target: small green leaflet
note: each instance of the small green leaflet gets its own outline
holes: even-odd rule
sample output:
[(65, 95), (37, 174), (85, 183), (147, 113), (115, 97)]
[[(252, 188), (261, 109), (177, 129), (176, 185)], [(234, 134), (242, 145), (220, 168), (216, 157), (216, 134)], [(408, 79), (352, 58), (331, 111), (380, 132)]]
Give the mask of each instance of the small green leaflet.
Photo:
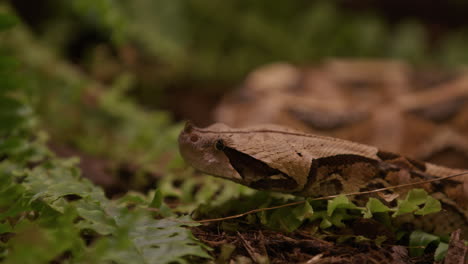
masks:
[[(424, 215), (440, 211), (441, 210), (441, 206), (440, 202), (428, 194), (425, 190), (421, 189), (413, 189), (408, 193), (407, 197), (403, 200), (398, 200), (398, 205), (395, 212), (394, 211), (393, 217), (407, 213), (414, 213), (417, 215)], [(421, 208), (419, 207), (425, 205)]]
[(322, 219), (320, 225), (320, 229), (325, 229), (332, 226), (343, 227), (346, 225), (342, 221), (356, 217), (348, 213), (346, 209), (361, 209), (354, 204), (344, 195), (337, 196), (333, 199), (328, 201), (327, 207), (327, 211), (316, 211), (310, 218), (311, 222), (318, 219)]
[(423, 208), (419, 209), (414, 213), (417, 215), (426, 215), (431, 213), (435, 213), (441, 211), (441, 205), (439, 201), (431, 196), (428, 196)]
[(172, 216), (172, 213), (170, 208), (165, 204), (163, 200), (163, 196), (160, 189), (156, 189), (152, 200), (148, 207), (152, 208), (159, 209), (159, 214), (164, 217)]
[[(276, 210), (264, 219), (265, 224), (269, 227), (273, 229), (277, 229), (289, 232), (291, 232), (299, 228), (306, 219), (310, 219), (314, 214), (312, 206), (307, 202), (294, 206), (292, 209), (287, 207), (281, 208)], [(265, 214), (262, 215), (265, 216)]]
[(442, 242), (440, 242), (434, 254), (434, 260), (436, 261), (440, 261), (444, 259), (448, 249), (448, 243)]
[(434, 254), (434, 260), (439, 261), (443, 259), (448, 249), (448, 244), (440, 241), (440, 237), (417, 230), (411, 233), (410, 238), (409, 244), (410, 248), (409, 251), (411, 256), (415, 257), (423, 255), (425, 250), (430, 243), (438, 244)]
[(338, 209), (355, 209), (358, 207), (350, 201), (345, 195), (341, 195), (329, 201), (328, 202), (327, 212), (328, 216), (332, 216), (335, 210)]
[(366, 207), (363, 213), (364, 218), (371, 218), (374, 212), (375, 213), (381, 213), (390, 211), (390, 209), (379, 200), (374, 198), (370, 198), (366, 205)]

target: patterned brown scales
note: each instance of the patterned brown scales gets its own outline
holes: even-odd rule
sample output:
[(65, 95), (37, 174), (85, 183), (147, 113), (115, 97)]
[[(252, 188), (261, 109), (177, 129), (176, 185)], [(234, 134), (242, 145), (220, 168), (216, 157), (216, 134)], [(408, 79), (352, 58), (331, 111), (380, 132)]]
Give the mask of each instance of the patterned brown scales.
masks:
[[(314, 197), (361, 191), (437, 178), (460, 173), (460, 170), (446, 168), (429, 163), (416, 161), (393, 153), (382, 151), (375, 147), (335, 138), (313, 135), (274, 125), (265, 125), (240, 129), (234, 129), (219, 123), (203, 129), (187, 124), (179, 138), (180, 151), (185, 160), (194, 167), (206, 173), (234, 181), (258, 189), (276, 191)], [(433, 216), (430, 226), (424, 226), (426, 230), (438, 233), (452, 232), (455, 228), (462, 228), (464, 234), (468, 234), (468, 183), (463, 176), (446, 180), (442, 183), (438, 181), (423, 185), (425, 189), (443, 203), (443, 211)], [(409, 189), (395, 189), (394, 192), (403, 196)]]
[(446, 73), (439, 71), (417, 71), (400, 62), (358, 60), (354, 61), (331, 60), (318, 67), (307, 67), (299, 68), (286, 64), (274, 64), (259, 69), (248, 76), (241, 89), (226, 97), (215, 111), (215, 120), (236, 127), (242, 127), (267, 123), (279, 124), (311, 133), (341, 138), (375, 146), (390, 151), (403, 154), (410, 157), (451, 167), (468, 168), (468, 74), (462, 70)]

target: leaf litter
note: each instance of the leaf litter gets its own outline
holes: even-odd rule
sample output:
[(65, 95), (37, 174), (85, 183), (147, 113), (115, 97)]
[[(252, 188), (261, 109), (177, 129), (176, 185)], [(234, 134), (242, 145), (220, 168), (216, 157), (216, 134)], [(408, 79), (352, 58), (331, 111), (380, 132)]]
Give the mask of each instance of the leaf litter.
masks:
[[(200, 241), (213, 248), (210, 253), (217, 263), (432, 263), (443, 260), (448, 248), (448, 243), (437, 236), (425, 233), (410, 233), (397, 230), (390, 222), (390, 217), (410, 213), (424, 215), (440, 211), (440, 203), (421, 189), (415, 189), (402, 200), (398, 200), (396, 207), (389, 207), (377, 199), (371, 198), (364, 207), (357, 206), (344, 196), (339, 196), (325, 203), (324, 201), (309, 201), (289, 207), (285, 207), (269, 211), (262, 211), (235, 219), (231, 219), (220, 222), (209, 222), (197, 227), (192, 227), (192, 232)], [(194, 212), (195, 219), (201, 219), (205, 216), (214, 216), (231, 215), (254, 208), (273, 206), (292, 200), (296, 202), (299, 198), (265, 195), (261, 192), (254, 193), (229, 200), (212, 207), (209, 204)], [(419, 235), (436, 237), (429, 243), (420, 243), (413, 238)]]

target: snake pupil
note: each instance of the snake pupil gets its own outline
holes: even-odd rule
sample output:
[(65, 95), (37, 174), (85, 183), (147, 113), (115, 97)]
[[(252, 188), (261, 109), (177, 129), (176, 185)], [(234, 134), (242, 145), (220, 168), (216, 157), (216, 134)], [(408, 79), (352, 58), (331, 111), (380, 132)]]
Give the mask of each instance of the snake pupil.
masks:
[(219, 140), (216, 141), (215, 145), (215, 149), (219, 150), (223, 150), (225, 146), (223, 141), (219, 139)]

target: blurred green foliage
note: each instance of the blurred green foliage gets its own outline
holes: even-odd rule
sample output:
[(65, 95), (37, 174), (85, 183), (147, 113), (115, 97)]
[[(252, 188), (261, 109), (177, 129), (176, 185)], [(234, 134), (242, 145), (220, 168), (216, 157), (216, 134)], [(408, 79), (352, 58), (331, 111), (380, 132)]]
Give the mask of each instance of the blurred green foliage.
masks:
[(5, 33), (4, 46), (13, 54), (21, 59), (21, 71), (29, 77), (23, 80), (29, 92), (35, 95), (30, 98), (31, 105), (38, 114), (41, 121), (40, 126), (47, 130), (53, 140), (51, 145), (64, 145), (96, 157), (104, 157), (110, 164), (111, 169), (117, 170), (120, 165), (127, 165), (142, 173), (164, 173), (168, 167), (181, 162), (176, 146), (176, 140), (182, 124), (173, 124), (168, 113), (161, 111), (144, 111), (126, 94), (134, 81), (133, 74), (121, 74), (109, 85), (105, 86), (84, 74), (71, 64), (64, 60), (53, 51), (34, 39), (28, 31), (20, 24), (14, 29)]
[(339, 8), (339, 1), (312, 1), (272, 2), (267, 0), (253, 1), (175, 0), (96, 1), (84, 0), (72, 0), (64, 9), (70, 9), (83, 20), (96, 26), (106, 32), (117, 45), (128, 42), (137, 44), (149, 55), (153, 56), (173, 71), (198, 80), (217, 79), (237, 80), (243, 75), (258, 65), (279, 60), (300, 63), (309, 63), (328, 57), (365, 57), (398, 58), (417, 63), (439, 63), (456, 64), (468, 62), (464, 49), (468, 43), (468, 34), (462, 30), (447, 33), (445, 37), (432, 44), (425, 26), (419, 21), (409, 18), (395, 24), (391, 24), (371, 10), (350, 12)]
[[(163, 206), (162, 202), (150, 207), (151, 199), (142, 194), (128, 194), (116, 200), (106, 198), (102, 189), (81, 176), (75, 159), (60, 159), (50, 152), (45, 144), (45, 135), (39, 128), (39, 123), (32, 106), (37, 99), (39, 90), (35, 90), (28, 86), (27, 78), (20, 78), (19, 61), (6, 52), (6, 46), (2, 44), (0, 52), (0, 159), (0, 260), (4, 263), (48, 263), (52, 262), (67, 263), (187, 263), (186, 256), (208, 257), (204, 246), (195, 239), (187, 228), (188, 217), (178, 218), (180, 220), (156, 219), (157, 213), (153, 212)], [(16, 19), (4, 13), (0, 13), (0, 28), (5, 29), (12, 25)], [(118, 104), (122, 108), (112, 107), (111, 113), (117, 116), (124, 116), (120, 110), (132, 114), (132, 107), (123, 102)], [(105, 98), (107, 103), (113, 105), (113, 97), (109, 95)], [(132, 135), (132, 130), (123, 131)], [(135, 138), (131, 135), (125, 138)]]

